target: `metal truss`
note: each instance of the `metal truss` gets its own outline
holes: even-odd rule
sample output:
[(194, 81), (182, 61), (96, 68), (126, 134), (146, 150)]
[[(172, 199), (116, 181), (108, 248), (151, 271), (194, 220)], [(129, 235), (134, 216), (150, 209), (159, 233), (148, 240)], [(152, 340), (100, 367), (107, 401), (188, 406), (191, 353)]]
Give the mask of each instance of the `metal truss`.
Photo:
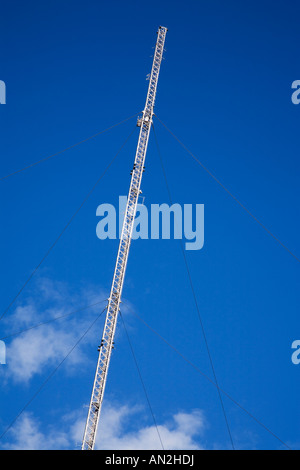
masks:
[(99, 354), (93, 387), (82, 445), (82, 450), (93, 450), (100, 416), (108, 370), (112, 351), (114, 343), (114, 338), (125, 275), (126, 268), (134, 223), (140, 190), (147, 148), (152, 121), (155, 100), (158, 80), (161, 63), (163, 56), (165, 39), (167, 31), (166, 27), (159, 27), (152, 68), (149, 83), (145, 107), (141, 118), (137, 121), (140, 128), (139, 136), (127, 202), (120, 240), (110, 295), (108, 301), (106, 317), (101, 344), (99, 347)]

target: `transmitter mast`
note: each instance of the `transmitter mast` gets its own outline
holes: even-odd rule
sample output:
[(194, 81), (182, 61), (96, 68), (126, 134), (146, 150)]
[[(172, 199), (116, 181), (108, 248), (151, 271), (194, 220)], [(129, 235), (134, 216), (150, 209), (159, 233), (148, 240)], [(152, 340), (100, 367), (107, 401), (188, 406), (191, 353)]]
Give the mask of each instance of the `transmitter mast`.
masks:
[(110, 294), (108, 301), (106, 316), (102, 339), (99, 350), (99, 354), (93, 387), (88, 413), (82, 445), (82, 450), (93, 450), (96, 436), (110, 360), (114, 342), (114, 338), (125, 275), (135, 217), (140, 191), (141, 183), (152, 120), (158, 80), (161, 63), (163, 56), (165, 39), (167, 31), (167, 28), (160, 26), (157, 33), (157, 39), (145, 107), (142, 113), (142, 117), (137, 121), (140, 128), (139, 136), (130, 185), (118, 252)]

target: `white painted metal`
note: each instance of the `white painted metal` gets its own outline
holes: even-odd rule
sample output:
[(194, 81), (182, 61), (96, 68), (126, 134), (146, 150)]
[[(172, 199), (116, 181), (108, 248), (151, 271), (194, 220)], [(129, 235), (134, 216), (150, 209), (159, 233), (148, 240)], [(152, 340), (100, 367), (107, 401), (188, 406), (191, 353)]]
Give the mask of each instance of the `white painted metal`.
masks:
[(159, 27), (153, 62), (145, 107), (142, 116), (138, 122), (140, 129), (139, 136), (130, 186), (123, 224), (115, 268), (110, 295), (108, 301), (106, 317), (101, 344), (99, 350), (99, 354), (92, 393), (82, 445), (82, 450), (93, 450), (95, 441), (109, 365), (114, 341), (114, 337), (117, 321), (130, 245), (132, 233), (140, 189), (146, 154), (152, 120), (159, 73), (162, 59), (167, 28), (163, 27)]

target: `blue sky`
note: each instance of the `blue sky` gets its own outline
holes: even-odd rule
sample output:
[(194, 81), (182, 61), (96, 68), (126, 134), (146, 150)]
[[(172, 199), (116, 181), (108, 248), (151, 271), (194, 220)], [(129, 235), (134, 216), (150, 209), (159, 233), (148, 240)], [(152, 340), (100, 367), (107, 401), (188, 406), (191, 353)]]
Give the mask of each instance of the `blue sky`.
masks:
[[(55, 0), (51, 2), (7, 2), (1, 8), (1, 60), (0, 77), (7, 85), (7, 104), (0, 107), (1, 141), (1, 177), (80, 141), (143, 110), (158, 25), (168, 26), (166, 50), (159, 81), (155, 113), (187, 147), (289, 250), (299, 257), (299, 141), (300, 106), (293, 105), (291, 83), (300, 78), (298, 54), (299, 34), (299, 5), (296, 1), (212, 2), (194, 1), (113, 2)], [(202, 319), (220, 387), (293, 449), (300, 449), (298, 392), (300, 368), (291, 362), (291, 343), (299, 338), (299, 262), (256, 223), (174, 140), (156, 119), (155, 128), (174, 203), (205, 205), (205, 242), (202, 250), (186, 253)], [(96, 238), (96, 209), (100, 203), (117, 204), (119, 195), (127, 195), (138, 134), (137, 127), (123, 150), (40, 268), (2, 319), (0, 331), (3, 337), (103, 300), (99, 305), (6, 339), (7, 365), (1, 365), (0, 420), (1, 448), (76, 448), (80, 446), (104, 319), (99, 320), (36, 396), (37, 391), (104, 307), (110, 288), (119, 241)], [(137, 240), (132, 243), (124, 287), (122, 311), (147, 392), (166, 448), (230, 448), (230, 442), (216, 388), (137, 318), (133, 311), (212, 380), (212, 373), (178, 240)], [(1, 313), (7, 307), (135, 126), (135, 117), (112, 130), (28, 170), (1, 181)], [(97, 443), (97, 448), (160, 448), (156, 431), (121, 321), (119, 322)], [(224, 395), (224, 404), (236, 449), (281, 449), (281, 443)], [(145, 204), (169, 202), (153, 134), (151, 134), (142, 185)]]

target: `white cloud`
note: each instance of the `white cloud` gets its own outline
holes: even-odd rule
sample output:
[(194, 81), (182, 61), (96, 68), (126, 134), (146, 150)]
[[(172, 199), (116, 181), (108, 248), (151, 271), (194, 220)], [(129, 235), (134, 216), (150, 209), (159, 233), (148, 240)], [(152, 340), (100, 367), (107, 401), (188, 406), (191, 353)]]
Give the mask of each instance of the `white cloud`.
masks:
[[(137, 406), (132, 407), (127, 405), (114, 406), (106, 402), (102, 412), (96, 444), (95, 448), (108, 450), (161, 449), (160, 436), (165, 449), (184, 450), (201, 448), (199, 440), (205, 428), (205, 423), (202, 412), (198, 410), (176, 413), (167, 421), (157, 420), (158, 428), (152, 423), (148, 424), (149, 413)], [(67, 354), (105, 305), (104, 301), (102, 304), (81, 312), (73, 317), (70, 323), (67, 319), (58, 321), (25, 331), (21, 335), (13, 336), (11, 341), (7, 343), (7, 365), (3, 377), (19, 384), (28, 384), (33, 377), (55, 367)], [(35, 324), (41, 323), (92, 304), (108, 296), (100, 289), (85, 286), (74, 292), (65, 284), (54, 282), (48, 279), (40, 279), (31, 291), (32, 297), (27, 297), (5, 321), (7, 334), (28, 328)], [(80, 448), (86, 419), (87, 409), (61, 417), (60, 426), (42, 425), (32, 413), (23, 412), (6, 435), (11, 440), (6, 448), (17, 449), (69, 449)], [(68, 373), (73, 368), (78, 374), (78, 365), (86, 365), (87, 358), (85, 345), (92, 339), (86, 337), (84, 342), (79, 344), (68, 358)]]
[[(7, 365), (5, 371), (5, 377), (19, 383), (27, 383), (37, 374), (43, 373), (46, 367), (58, 365), (60, 361), (66, 356), (80, 337), (104, 307), (104, 303), (83, 311), (69, 318), (57, 321), (26, 331), (19, 335), (13, 336), (11, 341), (7, 340)], [(6, 332), (16, 332), (77, 310), (85, 306), (93, 304), (106, 297), (101, 289), (83, 288), (74, 293), (63, 283), (57, 283), (47, 279), (40, 279), (35, 289), (34, 298), (29, 298), (21, 305), (17, 307), (6, 323)], [(68, 358), (68, 370), (72, 372), (72, 366), (83, 364), (87, 359), (84, 352), (84, 348), (87, 338), (85, 338), (84, 344), (80, 343)]]
[(11, 441), (6, 447), (7, 450), (45, 450), (65, 448), (68, 444), (67, 434), (54, 430), (50, 431), (46, 434), (40, 431), (41, 426), (38, 420), (30, 413), (24, 412), (14, 426), (10, 431)]
[[(113, 406), (107, 403), (102, 413), (95, 448), (101, 450), (162, 450), (156, 427), (152, 425), (140, 425), (145, 418), (144, 413), (141, 408), (136, 406), (132, 408), (126, 405), (120, 406)], [(46, 426), (44, 432), (40, 422), (34, 417), (32, 413), (24, 412), (9, 431), (10, 442), (4, 447), (8, 449), (31, 450), (80, 449), (86, 416), (82, 417), (82, 410), (62, 417), (60, 425), (57, 429), (52, 426)], [(203, 449), (198, 440), (202, 437), (206, 427), (202, 411), (194, 410), (190, 412), (180, 412), (173, 415), (169, 421), (158, 425), (159, 431), (165, 450), (190, 450)], [(140, 424), (135, 426), (135, 430), (130, 430), (133, 418)]]
[[(184, 450), (201, 449), (204, 447), (198, 443), (199, 436), (202, 436), (206, 426), (204, 416), (202, 410), (194, 410), (191, 412), (180, 412), (173, 415), (171, 419), (163, 423), (157, 423), (157, 429), (154, 424), (141, 426), (141, 423), (144, 417), (139, 407), (130, 408), (129, 406), (125, 405), (117, 407), (106, 403), (101, 415), (95, 446), (95, 449), (104, 450), (162, 450), (160, 437), (165, 450)], [(84, 424), (84, 420), (79, 420), (73, 425), (72, 432), (75, 440), (79, 440), (82, 435)], [(135, 417), (140, 426), (135, 426), (134, 430), (128, 430), (128, 424)]]
[[(25, 333), (20, 337), (14, 339), (7, 349), (7, 353), (8, 359), (7, 363), (9, 376), (13, 377), (14, 380), (20, 382), (27, 382), (36, 374), (40, 374), (46, 366), (52, 366), (58, 364), (59, 360), (63, 358), (73, 346), (76, 340), (75, 332), (70, 332), (50, 326), (46, 327), (42, 327), (36, 330), (31, 330)], [(79, 348), (73, 353), (68, 364), (79, 364), (83, 358)]]

